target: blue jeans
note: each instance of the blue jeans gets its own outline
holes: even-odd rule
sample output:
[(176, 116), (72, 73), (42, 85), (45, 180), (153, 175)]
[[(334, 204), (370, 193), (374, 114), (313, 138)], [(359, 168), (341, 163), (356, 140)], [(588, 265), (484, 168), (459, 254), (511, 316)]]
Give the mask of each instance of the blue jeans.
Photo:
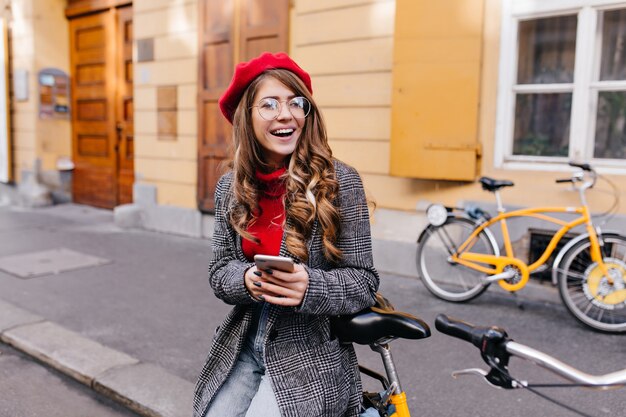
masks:
[(249, 334), (231, 374), (219, 390), (209, 406), (205, 417), (281, 417), (277, 402), (268, 377), (265, 373), (262, 344), (265, 328), (266, 315), (264, 310), (258, 324)]
[(269, 379), (265, 373), (265, 369), (262, 362), (258, 360), (246, 343), (239, 357), (231, 374), (217, 393), (210, 405), (205, 417), (280, 417), (280, 412)]

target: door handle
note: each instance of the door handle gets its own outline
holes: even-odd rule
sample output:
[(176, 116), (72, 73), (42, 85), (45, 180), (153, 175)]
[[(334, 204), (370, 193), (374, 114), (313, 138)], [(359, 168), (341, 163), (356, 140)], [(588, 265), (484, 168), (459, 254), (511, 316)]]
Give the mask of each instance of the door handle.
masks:
[(116, 136), (115, 147), (114, 145), (115, 152), (119, 152), (121, 141), (122, 143), (123, 137), (124, 123), (120, 122), (116, 122)]

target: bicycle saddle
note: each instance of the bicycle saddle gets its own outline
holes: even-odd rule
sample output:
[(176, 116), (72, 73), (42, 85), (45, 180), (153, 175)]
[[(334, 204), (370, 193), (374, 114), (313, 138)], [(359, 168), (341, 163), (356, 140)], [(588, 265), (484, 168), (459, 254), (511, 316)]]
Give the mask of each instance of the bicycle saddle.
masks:
[(488, 191), (493, 192), (503, 187), (513, 186), (515, 184), (511, 181), (507, 180), (498, 180), (488, 177), (481, 177), (479, 180), (482, 185), (483, 189)]
[(377, 301), (375, 305), (352, 315), (338, 316), (331, 319), (331, 331), (343, 343), (354, 343), (366, 345), (381, 341), (399, 338), (410, 339), (422, 339), (430, 336), (430, 329), (424, 321), (407, 313), (395, 311), (392, 305), (382, 295), (376, 294)]

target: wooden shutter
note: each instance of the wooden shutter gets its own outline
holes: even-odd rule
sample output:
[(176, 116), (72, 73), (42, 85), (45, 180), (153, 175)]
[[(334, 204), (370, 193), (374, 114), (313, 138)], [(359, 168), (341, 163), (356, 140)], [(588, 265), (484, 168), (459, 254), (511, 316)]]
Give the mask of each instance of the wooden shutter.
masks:
[(477, 174), (480, 155), (478, 129), (482, 36), (484, 0), (433, 1), (429, 0), (397, 0), (396, 5), (392, 105), (391, 174), (396, 176), (427, 179), (474, 180)]
[(288, 26), (289, 0), (199, 0), (199, 7), (199, 77), (198, 113), (199, 132), (198, 145), (198, 183), (197, 196), (198, 206), (201, 211), (209, 212), (214, 209), (214, 193), (216, 183), (225, 170), (225, 162), (230, 158), (229, 149), (231, 142), (232, 127), (221, 114), (217, 101), (230, 82), (236, 64), (254, 57), (265, 51), (275, 52), (288, 51)]

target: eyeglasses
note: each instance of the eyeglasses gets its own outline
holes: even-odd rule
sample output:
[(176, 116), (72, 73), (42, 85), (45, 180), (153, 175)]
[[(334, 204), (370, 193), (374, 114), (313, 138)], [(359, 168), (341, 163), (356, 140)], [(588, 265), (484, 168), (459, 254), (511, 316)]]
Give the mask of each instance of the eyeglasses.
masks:
[(309, 113), (311, 109), (311, 103), (304, 97), (295, 97), (293, 98), (282, 102), (273, 98), (264, 98), (255, 106), (251, 106), (257, 108), (260, 116), (265, 120), (269, 121), (274, 120), (279, 116), (282, 110), (281, 103), (287, 102), (288, 108), (292, 116), (297, 119), (304, 119)]

